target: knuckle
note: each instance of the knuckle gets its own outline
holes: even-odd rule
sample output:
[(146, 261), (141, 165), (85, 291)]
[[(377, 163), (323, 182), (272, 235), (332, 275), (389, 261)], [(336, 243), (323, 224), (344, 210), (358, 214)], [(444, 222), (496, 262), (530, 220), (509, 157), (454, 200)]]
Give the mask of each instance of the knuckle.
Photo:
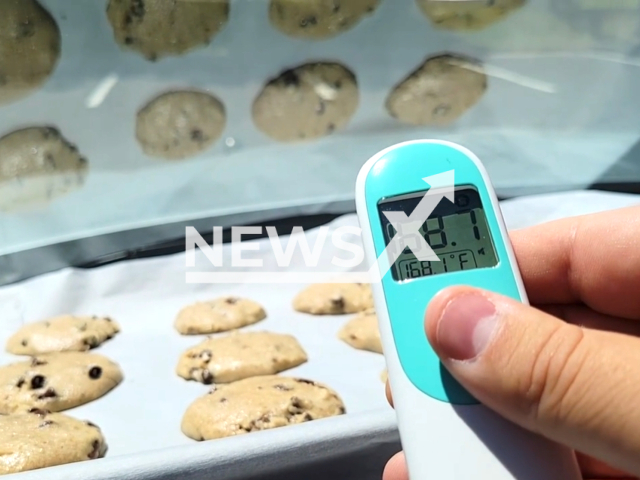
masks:
[(534, 424), (555, 423), (567, 417), (576, 406), (576, 401), (581, 397), (576, 390), (582, 387), (579, 382), (587, 358), (584, 332), (581, 328), (565, 324), (561, 324), (549, 332), (546, 337), (533, 351), (533, 359), (529, 365), (528, 375), (523, 377), (523, 386), (525, 407), (529, 416)]

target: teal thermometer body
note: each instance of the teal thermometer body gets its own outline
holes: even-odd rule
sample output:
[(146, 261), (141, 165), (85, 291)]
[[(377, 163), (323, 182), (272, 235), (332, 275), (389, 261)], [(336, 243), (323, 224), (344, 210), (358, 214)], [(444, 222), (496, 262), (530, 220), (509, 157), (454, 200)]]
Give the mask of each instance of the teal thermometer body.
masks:
[[(370, 265), (378, 264), (380, 281), (372, 283), (374, 298), (402, 444), (411, 480), (580, 480), (581, 477), (573, 451), (522, 429), (495, 414), (477, 401), (459, 385), (442, 365), (427, 340), (424, 325), (424, 314), (429, 301), (443, 288), (456, 285), (467, 285), (494, 291), (527, 304), (527, 297), (494, 190), (484, 167), (475, 155), (461, 146), (444, 141), (420, 140), (395, 145), (375, 155), (361, 168), (356, 187), (356, 202), (366, 255)], [(426, 244), (429, 251), (419, 249)]]

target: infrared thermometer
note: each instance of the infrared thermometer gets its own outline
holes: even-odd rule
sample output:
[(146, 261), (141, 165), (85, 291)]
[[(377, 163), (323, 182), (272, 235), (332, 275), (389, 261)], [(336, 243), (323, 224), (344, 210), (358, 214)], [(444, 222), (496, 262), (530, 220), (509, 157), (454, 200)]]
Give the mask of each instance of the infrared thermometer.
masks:
[(446, 141), (421, 140), (398, 144), (382, 151), (366, 162), (357, 177), (356, 204), (366, 255), (370, 265), (377, 264), (379, 277), (372, 287), (400, 436), (411, 480), (578, 480), (582, 478), (572, 450), (529, 432), (504, 419), (477, 401), (448, 373), (431, 347), (425, 332), (424, 317), (428, 303), (443, 287), (466, 285), (496, 292), (524, 303), (528, 301), (496, 196), (486, 171), (479, 159), (467, 149)]

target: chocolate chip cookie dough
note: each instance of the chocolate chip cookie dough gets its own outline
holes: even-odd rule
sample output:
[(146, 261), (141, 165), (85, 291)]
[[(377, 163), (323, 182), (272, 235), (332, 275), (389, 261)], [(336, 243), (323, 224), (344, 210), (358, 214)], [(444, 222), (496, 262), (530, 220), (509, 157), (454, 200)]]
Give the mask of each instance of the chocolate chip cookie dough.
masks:
[(205, 92), (195, 91), (171, 91), (163, 94), (155, 98), (139, 111), (136, 120), (136, 138), (143, 151), (150, 156), (173, 160), (179, 160), (196, 155), (208, 149), (222, 136), (226, 123), (225, 107), (218, 98)]
[(316, 40), (332, 38), (352, 29), (367, 16), (373, 14), (381, 0), (271, 0), (269, 7), (269, 18), (273, 27), (282, 33), (291, 37)]
[(184, 335), (211, 334), (235, 330), (262, 321), (267, 315), (263, 307), (256, 302), (248, 299), (231, 296), (226, 296), (209, 301), (196, 303), (183, 308), (178, 314), (174, 324), (177, 331)]
[(336, 283), (329, 283), (325, 284), (315, 284), (308, 287), (301, 291), (293, 300), (293, 308), (297, 311), (317, 315), (337, 315), (362, 312), (369, 309), (374, 308), (373, 297), (370, 285), (365, 284), (351, 283), (342, 284)]
[(345, 66), (331, 62), (316, 62), (302, 65), (285, 71), (268, 82), (253, 103), (252, 114), (255, 126), (266, 135), (279, 142), (295, 142), (318, 139), (346, 127), (359, 106), (359, 89), (355, 75)]
[(204, 384), (221, 383), (226, 383), (256, 376), (272, 375), (299, 366), (307, 361), (307, 355), (294, 336), (267, 332), (234, 332), (226, 336), (210, 338), (184, 352), (181, 356), (176, 370), (178, 375), (188, 380), (195, 380)]
[(117, 334), (120, 330), (119, 325), (109, 317), (92, 317), (64, 315), (42, 321), (26, 324), (7, 340), (6, 350), (10, 353), (21, 355), (32, 355), (68, 351), (85, 351), (97, 347)]
[(210, 43), (213, 39), (228, 23), (230, 6), (229, 0), (110, 0), (107, 9), (107, 17), (112, 27), (116, 42), (123, 47), (138, 52), (150, 61), (155, 61), (164, 57), (181, 55)]
[(463, 57), (446, 54), (427, 59), (421, 66), (396, 85), (386, 99), (386, 109), (391, 116), (404, 123), (419, 126), (446, 126), (456, 121), (479, 101), (487, 89), (487, 77), (479, 63)]
[(422, 12), (432, 23), (437, 28), (461, 31), (475, 31), (483, 29), (503, 19), (509, 14), (523, 6), (527, 1), (523, 0), (494, 0), (490, 2), (458, 1), (428, 0), (417, 0), (417, 4)]
[(208, 394), (197, 399), (187, 408), (182, 421), (182, 432), (188, 437), (198, 441), (215, 439), (286, 426), (344, 414), (346, 410), (343, 402), (336, 392), (324, 385), (310, 380), (276, 376), (265, 376), (246, 379), (216, 387)]
[(0, 367), (0, 415), (25, 411), (31, 408), (45, 409), (55, 413), (91, 402), (105, 395), (123, 381), (123, 374), (119, 366), (104, 356), (81, 352), (65, 352), (40, 355), (29, 360), (6, 365)]
[(61, 51), (61, 36), (60, 31), (53, 17), (35, 0), (2, 0), (0, 18), (0, 106), (18, 101), (42, 86), (54, 71), (59, 59)]
[(37, 408), (33, 408), (23, 413), (8, 415), (0, 415), (0, 442), (2, 454), (0, 458), (0, 475), (16, 473), (100, 458), (104, 457), (108, 449), (106, 441), (99, 427), (88, 421), (82, 421), (60, 413), (53, 413)]
[(376, 313), (374, 309), (370, 309), (360, 313), (346, 323), (338, 334), (338, 338), (356, 349), (368, 351), (381, 354), (383, 353), (380, 333), (378, 325), (378, 321)]
[(10, 133), (0, 139), (0, 211), (12, 211), (28, 209), (46, 204), (57, 198), (68, 194), (82, 187), (85, 181), (88, 170), (88, 162), (79, 152), (76, 146), (70, 143), (57, 129), (49, 127), (30, 127)]

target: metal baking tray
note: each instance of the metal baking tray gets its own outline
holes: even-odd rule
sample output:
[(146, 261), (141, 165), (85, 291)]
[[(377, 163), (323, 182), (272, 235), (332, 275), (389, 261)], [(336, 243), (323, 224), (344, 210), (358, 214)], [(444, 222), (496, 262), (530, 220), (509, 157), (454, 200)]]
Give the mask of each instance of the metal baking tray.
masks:
[[(119, 364), (124, 372), (124, 381), (107, 395), (89, 404), (66, 411), (71, 416), (89, 420), (101, 427), (109, 446), (107, 458), (83, 466), (93, 472), (123, 471), (120, 458), (143, 459), (145, 455), (157, 458), (160, 451), (165, 461), (179, 454), (183, 460), (199, 452), (210, 454), (209, 462), (238, 461), (249, 452), (274, 452), (274, 445), (286, 440), (288, 450), (296, 450), (309, 443), (323, 445), (323, 456), (333, 450), (336, 434), (341, 442), (354, 435), (368, 435), (381, 429), (392, 433), (394, 424), (384, 393), (384, 385), (380, 377), (385, 365), (383, 355), (356, 350), (337, 338), (338, 331), (351, 316), (313, 316), (293, 311), (292, 299), (305, 285), (252, 284), (214, 285), (185, 283), (184, 253), (159, 258), (119, 263), (90, 270), (69, 269), (46, 275), (0, 290), (1, 338), (3, 342), (24, 323), (60, 314), (109, 315), (120, 324), (122, 332), (93, 351), (107, 356)], [(184, 435), (180, 429), (181, 418), (188, 405), (199, 396), (204, 395), (212, 387), (179, 378), (175, 372), (179, 356), (186, 349), (201, 342), (207, 335), (182, 336), (173, 327), (174, 319), (181, 308), (196, 301), (210, 299), (229, 294), (253, 299), (263, 305), (267, 313), (267, 319), (241, 330), (281, 332), (294, 335), (308, 354), (309, 362), (280, 374), (311, 379), (325, 383), (337, 391), (345, 403), (347, 415), (327, 421), (315, 421), (313, 426), (292, 426), (276, 431), (206, 442), (205, 448)], [(251, 258), (263, 258), (267, 265), (270, 259), (269, 239), (255, 241), (261, 251)], [(329, 227), (358, 224), (354, 215), (336, 219)], [(2, 353), (0, 361), (4, 364), (23, 357)], [(70, 475), (75, 466), (67, 473), (65, 468), (53, 469), (50, 475)], [(327, 245), (323, 257), (331, 258), (336, 252)], [(301, 268), (300, 260), (295, 257), (289, 271)], [(319, 230), (315, 229), (309, 236), (309, 242), (314, 242)], [(205, 255), (197, 251), (198, 266), (202, 264)], [(232, 249), (226, 244), (224, 256), (228, 259)], [(295, 462), (301, 460), (298, 453), (286, 461)], [(330, 262), (322, 262), (331, 271)]]
[[(244, 479), (325, 479), (332, 476), (362, 480), (379, 479), (385, 462), (400, 448), (394, 413), (386, 402), (380, 374), (384, 366), (384, 358), (378, 354), (356, 350), (337, 339), (336, 334), (351, 315), (317, 317), (294, 312), (291, 306), (292, 297), (305, 285), (287, 284), (202, 285), (185, 283), (184, 253), (158, 258), (123, 262), (90, 270), (68, 269), (0, 289), (0, 341), (4, 342), (22, 324), (53, 315), (65, 313), (112, 315), (122, 326), (121, 333), (94, 351), (109, 356), (121, 365), (125, 376), (124, 382), (109, 394), (89, 404), (66, 411), (70, 416), (91, 420), (102, 428), (109, 446), (106, 458), (17, 474), (20, 480), (81, 478), (85, 480)], [(284, 332), (295, 335), (309, 355), (309, 363), (280, 374), (304, 377), (324, 382), (336, 389), (346, 403), (347, 413), (341, 416), (218, 440), (195, 442), (180, 433), (180, 420), (187, 405), (211, 387), (181, 379), (175, 373), (175, 366), (181, 352), (205, 336), (181, 336), (173, 329), (173, 320), (181, 307), (194, 301), (229, 293), (246, 296), (262, 303), (268, 312), (268, 319), (245, 329)], [(521, 228), (564, 217), (603, 211), (640, 204), (640, 196), (584, 191), (512, 199), (501, 203), (508, 229)], [(318, 269), (340, 273), (329, 262), (336, 253), (328, 243)], [(330, 229), (358, 225), (355, 214), (338, 218), (327, 225)], [(250, 257), (268, 259), (268, 240), (255, 240), (261, 250)], [(0, 356), (1, 365), (20, 358), (3, 352)], [(316, 240), (320, 229), (313, 229), (307, 235), (311, 246)], [(289, 270), (299, 272), (303, 265), (294, 261)], [(203, 255), (199, 252), (195, 264), (202, 265)], [(224, 259), (230, 255), (230, 247), (225, 246)]]

